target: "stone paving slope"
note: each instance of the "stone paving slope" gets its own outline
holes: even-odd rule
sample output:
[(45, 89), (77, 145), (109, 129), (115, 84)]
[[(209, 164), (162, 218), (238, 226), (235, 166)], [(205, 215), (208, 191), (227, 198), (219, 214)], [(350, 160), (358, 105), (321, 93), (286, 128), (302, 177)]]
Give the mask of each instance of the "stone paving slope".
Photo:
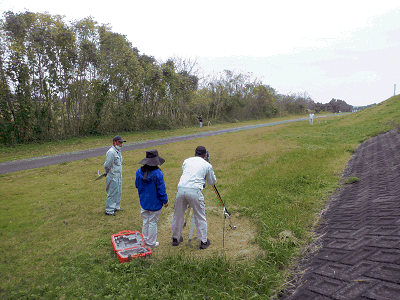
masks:
[(358, 146), (343, 175), (344, 179), (351, 177), (359, 177), (359, 182), (344, 185), (335, 196), (331, 198), (317, 230), (317, 236), (321, 236), (320, 241), (321, 248), (301, 269), (305, 270), (296, 290), (291, 296), (283, 297), (292, 300), (326, 300), (330, 299), (349, 300), (371, 299), (376, 300), (400, 300), (400, 135), (393, 131), (372, 138)]

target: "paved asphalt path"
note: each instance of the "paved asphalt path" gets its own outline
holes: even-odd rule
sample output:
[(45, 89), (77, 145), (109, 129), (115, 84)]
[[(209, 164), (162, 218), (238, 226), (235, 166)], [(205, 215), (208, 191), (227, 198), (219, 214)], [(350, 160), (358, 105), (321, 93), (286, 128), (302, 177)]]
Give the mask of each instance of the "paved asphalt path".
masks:
[[(59, 154), (11, 161), (0, 163), (0, 174), (3, 174), (15, 172), (23, 170), (31, 169), (68, 162), (101, 156), (105, 155), (110, 146)], [(281, 124), (300, 121), (308, 120), (308, 116), (307, 118), (302, 118), (268, 123), (231, 128), (188, 135), (152, 140), (141, 142), (132, 143), (126, 142), (122, 148), (122, 152), (146, 148), (177, 142), (193, 139), (233, 132)], [(331, 115), (317, 116), (314, 118), (319, 118), (331, 116)]]
[(320, 224), (316, 231), (316, 235), (320, 237), (316, 240), (317, 249), (299, 268), (298, 273), (303, 275), (290, 290), (296, 290), (289, 295), (283, 295), (280, 299), (304, 300), (400, 300), (400, 135), (394, 130), (370, 139), (361, 144), (356, 150), (343, 173), (343, 178), (356, 177), (360, 180), (352, 184), (347, 184), (331, 197), (327, 207), (323, 212)]

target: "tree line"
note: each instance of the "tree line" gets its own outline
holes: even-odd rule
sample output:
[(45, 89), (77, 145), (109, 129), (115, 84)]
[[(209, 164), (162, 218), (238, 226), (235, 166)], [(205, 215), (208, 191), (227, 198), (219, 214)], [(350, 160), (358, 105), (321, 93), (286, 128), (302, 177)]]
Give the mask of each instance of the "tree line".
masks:
[(307, 109), (318, 111), (333, 111), (340, 105), (342, 111), (351, 111), (351, 107), (341, 100), (332, 99), (330, 106), (314, 102), (307, 93), (283, 95), (249, 73), (245, 74), (227, 70), (217, 74), (201, 75), (196, 60), (172, 57), (166, 61), (158, 61), (152, 56), (140, 53), (124, 35), (113, 32), (110, 25), (98, 23), (90, 17), (80, 20), (66, 21), (63, 16), (28, 12), (14, 13), (8, 10), (0, 21), (0, 144), (5, 145), (66, 139), (79, 136), (154, 129), (168, 129), (196, 124), (199, 115), (206, 121), (216, 122), (263, 118), (268, 118), (279, 115), (304, 113)]

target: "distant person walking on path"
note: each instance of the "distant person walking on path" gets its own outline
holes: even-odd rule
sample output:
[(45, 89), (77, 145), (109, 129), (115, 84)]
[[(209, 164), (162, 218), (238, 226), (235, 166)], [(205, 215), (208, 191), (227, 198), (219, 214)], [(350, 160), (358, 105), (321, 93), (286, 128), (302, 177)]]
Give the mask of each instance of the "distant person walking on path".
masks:
[(179, 184), (174, 206), (174, 215), (172, 223), (172, 245), (177, 246), (183, 241), (182, 234), (184, 219), (184, 215), (188, 205), (193, 209), (193, 216), (197, 232), (197, 237), (201, 242), (200, 249), (205, 249), (211, 244), (209, 239), (207, 237), (207, 222), (206, 218), (204, 197), (202, 193), (206, 182), (210, 185), (215, 185), (217, 180), (214, 173), (212, 165), (206, 161), (207, 155), (206, 147), (198, 146), (195, 151), (195, 157), (191, 157), (185, 160), (182, 167), (182, 173)]
[(198, 117), (198, 119), (200, 123), (200, 127), (202, 127), (203, 123), (203, 119), (201, 115)]
[(105, 215), (115, 216), (115, 211), (120, 211), (122, 210), (120, 206), (121, 201), (122, 185), (122, 160), (121, 149), (123, 142), (127, 142), (119, 135), (118, 135), (113, 138), (113, 146), (107, 151), (106, 156), (106, 160), (104, 164), (105, 173), (107, 174), (106, 184), (106, 188), (107, 196), (105, 208)]
[(158, 165), (161, 165), (166, 161), (158, 155), (158, 151), (156, 149), (146, 150), (146, 157), (138, 163), (143, 164), (143, 166), (137, 170), (136, 175), (135, 185), (138, 190), (141, 208), (141, 214), (143, 222), (142, 232), (145, 244), (149, 247), (152, 248), (159, 246), (159, 242), (157, 242), (158, 230), (158, 225), (157, 225), (161, 212), (162, 207), (168, 207), (168, 199), (163, 174)]
[(313, 125), (313, 121), (314, 115), (312, 112), (309, 114), (309, 124), (312, 125)]

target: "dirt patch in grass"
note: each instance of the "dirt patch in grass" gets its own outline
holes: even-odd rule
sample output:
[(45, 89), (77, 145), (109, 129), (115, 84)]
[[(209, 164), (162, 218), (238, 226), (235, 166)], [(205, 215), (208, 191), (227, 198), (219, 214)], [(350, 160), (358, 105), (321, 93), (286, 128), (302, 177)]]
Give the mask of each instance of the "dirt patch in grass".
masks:
[(231, 218), (233, 225), (238, 227), (234, 230), (231, 229), (228, 218), (224, 218), (222, 207), (206, 207), (206, 214), (208, 226), (208, 237), (212, 244), (205, 250), (199, 249), (200, 242), (197, 240), (196, 229), (195, 227), (193, 237), (190, 246), (188, 242), (192, 219), (192, 212), (182, 233), (184, 240), (179, 246), (172, 246), (171, 244), (173, 209), (168, 209), (164, 210), (165, 217), (161, 219), (158, 224), (158, 237), (159, 247), (154, 249), (152, 258), (159, 259), (165, 256), (180, 253), (191, 256), (194, 258), (205, 258), (224, 253), (227, 258), (238, 260), (247, 260), (263, 255), (262, 249), (260, 249), (255, 241), (256, 233), (256, 224), (248, 218), (237, 213), (232, 213)]

